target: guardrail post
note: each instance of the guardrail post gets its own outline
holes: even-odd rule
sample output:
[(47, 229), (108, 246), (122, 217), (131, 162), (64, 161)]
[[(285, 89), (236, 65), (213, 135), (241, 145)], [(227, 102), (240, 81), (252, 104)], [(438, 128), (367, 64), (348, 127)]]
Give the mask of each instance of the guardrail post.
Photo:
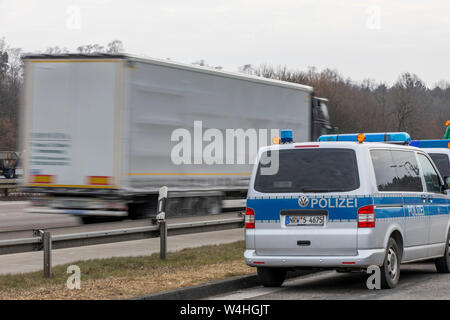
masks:
[(166, 205), (167, 203), (168, 188), (164, 185), (159, 191), (157, 214), (156, 218), (159, 225), (160, 239), (160, 259), (166, 259), (167, 255), (167, 226), (165, 218)]
[(159, 223), (160, 233), (160, 259), (164, 260), (167, 256), (167, 226), (166, 221), (162, 221)]
[(43, 257), (44, 277), (48, 278), (52, 276), (52, 264), (51, 260), (52, 256), (52, 240), (51, 233), (47, 231), (41, 231), (40, 230), (42, 239), (43, 247)]
[(4, 188), (4, 196), (7, 197), (8, 195), (8, 188)]

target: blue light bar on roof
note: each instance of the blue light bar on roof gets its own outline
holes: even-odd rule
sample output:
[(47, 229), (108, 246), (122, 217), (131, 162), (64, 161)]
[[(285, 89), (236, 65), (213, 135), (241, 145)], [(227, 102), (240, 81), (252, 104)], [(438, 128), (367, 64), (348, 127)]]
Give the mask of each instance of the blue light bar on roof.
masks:
[(421, 148), (450, 148), (450, 140), (414, 140), (412, 141), (411, 141), (410, 145), (413, 146)]
[[(364, 133), (365, 137), (365, 142), (379, 142), (396, 143), (407, 144), (412, 140), (409, 134), (405, 132), (389, 132), (387, 133)], [(358, 142), (357, 138), (358, 134), (338, 134), (336, 135), (323, 135), (318, 138), (318, 142), (333, 141), (339, 141), (339, 142), (343, 141)]]
[(293, 141), (293, 134), (292, 130), (288, 129), (284, 129), (286, 130), (281, 130), (280, 135), (282, 144), (287, 143), (292, 143)]

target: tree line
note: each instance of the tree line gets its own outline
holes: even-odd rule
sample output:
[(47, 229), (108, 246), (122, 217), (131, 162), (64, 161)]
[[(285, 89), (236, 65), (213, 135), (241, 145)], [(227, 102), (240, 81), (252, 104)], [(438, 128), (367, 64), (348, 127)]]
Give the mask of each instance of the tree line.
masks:
[[(23, 81), (23, 64), (21, 58), (24, 53), (22, 49), (9, 46), (6, 42), (4, 38), (0, 38), (0, 151), (9, 151), (18, 150), (19, 113), (21, 88)], [(115, 40), (110, 42), (105, 46), (97, 44), (92, 44), (82, 45), (76, 48), (76, 53), (83, 54), (94, 54), (98, 53), (119, 54), (124, 51), (123, 44), (120, 40)], [(64, 47), (54, 46), (46, 49), (44, 54), (66, 54), (71, 52)]]
[(413, 139), (442, 139), (445, 132), (444, 122), (450, 119), (450, 82), (442, 80), (430, 89), (416, 74), (406, 72), (401, 74), (393, 85), (389, 86), (384, 83), (369, 79), (358, 82), (343, 77), (337, 70), (325, 69), (320, 71), (313, 67), (309, 67), (307, 71), (292, 70), (284, 66), (275, 67), (268, 65), (262, 65), (255, 68), (251, 65), (245, 65), (240, 68), (241, 72), (264, 77), (312, 86), (317, 96), (329, 99), (328, 105), (331, 122), (339, 129), (339, 133), (380, 132), (404, 131), (409, 133)]
[[(332, 124), (340, 129), (338, 133), (405, 131), (411, 134), (414, 139), (433, 139), (442, 138), (444, 134), (444, 122), (450, 119), (450, 82), (442, 80), (432, 87), (428, 87), (417, 75), (410, 73), (402, 73), (393, 85), (389, 85), (369, 79), (358, 82), (343, 76), (336, 70), (328, 69), (318, 70), (314, 67), (309, 67), (306, 71), (290, 69), (286, 66), (261, 65), (256, 67), (248, 64), (239, 68), (239, 72), (312, 86), (316, 96), (327, 98), (330, 116)], [(0, 38), (0, 150), (17, 150), (20, 93), (23, 79), (22, 49), (9, 47), (4, 38)], [(76, 53), (85, 54), (105, 53), (116, 54), (124, 52), (123, 43), (119, 40), (114, 40), (105, 46), (94, 44), (83, 45), (76, 48)], [(69, 53), (69, 49), (56, 46), (47, 49), (44, 53), (49, 54), (60, 54)], [(203, 63), (193, 63), (207, 66), (204, 60), (199, 60)]]

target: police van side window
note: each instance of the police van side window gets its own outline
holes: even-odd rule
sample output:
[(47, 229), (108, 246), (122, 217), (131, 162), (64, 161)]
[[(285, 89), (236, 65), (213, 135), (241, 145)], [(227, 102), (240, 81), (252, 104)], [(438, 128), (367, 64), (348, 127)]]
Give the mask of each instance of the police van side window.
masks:
[(419, 161), (421, 165), (423, 172), (428, 192), (439, 193), (441, 193), (441, 188), (438, 175), (436, 171), (431, 163), (427, 157), (426, 157), (422, 154), (418, 154)]
[(446, 154), (435, 153), (431, 153), (429, 154), (435, 164), (436, 164), (437, 168), (441, 174), (442, 177), (449, 176), (450, 176), (450, 165), (449, 156)]
[(377, 183), (377, 187), (379, 191), (389, 191), (393, 192), (397, 191), (402, 192), (422, 192), (423, 188), (419, 170), (414, 153), (410, 151), (384, 150), (371, 150), (371, 155)]
[(419, 192), (423, 192), (423, 187), (419, 168), (414, 152), (410, 151), (406, 151), (392, 150), (391, 152), (396, 165), (397, 175), (399, 179), (398, 183), (401, 191)]

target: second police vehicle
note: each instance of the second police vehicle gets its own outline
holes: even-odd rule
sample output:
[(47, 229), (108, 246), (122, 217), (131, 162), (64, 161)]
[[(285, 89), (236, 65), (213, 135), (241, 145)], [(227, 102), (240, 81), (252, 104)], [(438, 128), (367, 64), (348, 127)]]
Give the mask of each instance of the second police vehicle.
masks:
[(442, 177), (450, 176), (450, 140), (446, 139), (444, 140), (419, 140), (411, 141), (410, 145), (418, 147), (424, 149), (430, 156), (436, 165)]
[(434, 260), (438, 272), (450, 273), (450, 221), (449, 198), (445, 191), (450, 187), (450, 178), (441, 176), (428, 153), (419, 148), (408, 146), (411, 140), (407, 133), (399, 133), (321, 136), (318, 142), (292, 143), (292, 131), (282, 131), (281, 144), (265, 147), (260, 150), (252, 173), (248, 193), (246, 215), (246, 250), (244, 256), (246, 264), (257, 268), (258, 276), (264, 286), (281, 286), (288, 270), (316, 267), (335, 269), (341, 271), (364, 270), (373, 265), (380, 267), (382, 288), (393, 288), (398, 284), (400, 273), (400, 264), (425, 260)]

